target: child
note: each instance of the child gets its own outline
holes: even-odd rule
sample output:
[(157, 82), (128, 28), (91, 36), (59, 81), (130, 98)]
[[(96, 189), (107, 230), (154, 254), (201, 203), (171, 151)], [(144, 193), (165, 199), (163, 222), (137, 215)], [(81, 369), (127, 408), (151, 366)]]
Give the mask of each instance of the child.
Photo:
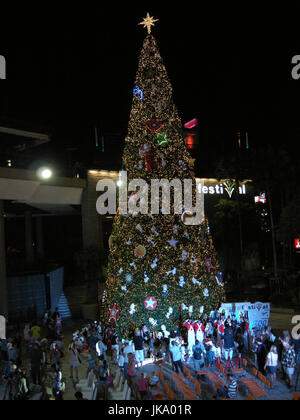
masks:
[(125, 358), (124, 357), (124, 350), (122, 349), (120, 353), (118, 364), (120, 369), (123, 376), (125, 376), (124, 367)]
[(133, 353), (129, 353), (128, 356), (128, 381), (130, 388), (132, 385), (132, 381), (136, 375), (136, 359), (134, 354)]
[(211, 346), (210, 345), (207, 349), (207, 362), (209, 369), (214, 364), (215, 358), (215, 354), (213, 350), (213, 347)]
[(146, 399), (148, 391), (148, 380), (145, 373), (142, 373), (141, 376), (138, 381), (139, 385), (139, 392), (142, 400)]
[(221, 365), (221, 348), (217, 345), (214, 349), (216, 361), (216, 366), (218, 370)]

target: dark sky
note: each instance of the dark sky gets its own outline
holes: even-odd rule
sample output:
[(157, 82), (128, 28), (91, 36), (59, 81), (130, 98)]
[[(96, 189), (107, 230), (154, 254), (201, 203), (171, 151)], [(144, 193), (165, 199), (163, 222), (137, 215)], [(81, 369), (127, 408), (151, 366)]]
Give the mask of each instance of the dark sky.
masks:
[(285, 134), (285, 144), (292, 145), (297, 135), (300, 101), (300, 82), (291, 79), (291, 60), (294, 55), (300, 54), (299, 7), (275, 6), (266, 10), (252, 6), (229, 10), (225, 4), (221, 9), (216, 3), (208, 8), (196, 8), (193, 1), (178, 5), (170, 2), (159, 3), (170, 5), (169, 10), (163, 11), (151, 1), (150, 7), (112, 4), (111, 8), (101, 6), (90, 7), (83, 4), (64, 10), (56, 6), (35, 8), (17, 6), (19, 10), (1, 11), (0, 52), (7, 60), (7, 81), (0, 81), (0, 116), (41, 124), (54, 132), (54, 143), (63, 145), (84, 144), (91, 134), (92, 128), (96, 124), (103, 133), (126, 133), (138, 57), (146, 32), (139, 23), (148, 12), (160, 20), (153, 32), (156, 38), (174, 89), (174, 99), (184, 122), (198, 116), (202, 133), (217, 129), (246, 130), (253, 133), (252, 139), (253, 143), (268, 142), (280, 142)]

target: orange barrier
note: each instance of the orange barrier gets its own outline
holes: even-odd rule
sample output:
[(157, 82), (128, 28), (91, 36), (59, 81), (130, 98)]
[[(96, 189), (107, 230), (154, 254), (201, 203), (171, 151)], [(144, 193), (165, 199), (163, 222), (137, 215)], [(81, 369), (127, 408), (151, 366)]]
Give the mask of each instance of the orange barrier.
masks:
[(293, 395), (293, 400), (298, 401), (300, 400), (300, 395), (296, 392), (294, 392)]

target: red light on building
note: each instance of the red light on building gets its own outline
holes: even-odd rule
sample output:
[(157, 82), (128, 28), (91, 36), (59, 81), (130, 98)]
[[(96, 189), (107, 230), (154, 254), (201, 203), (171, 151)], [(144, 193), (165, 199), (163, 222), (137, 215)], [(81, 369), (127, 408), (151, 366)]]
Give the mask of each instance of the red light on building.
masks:
[(196, 118), (192, 120), (185, 124), (184, 127), (186, 129), (191, 129), (195, 128), (198, 124), (198, 120)]
[(300, 239), (298, 238), (296, 238), (295, 241), (295, 249), (300, 250)]
[(193, 134), (188, 134), (186, 138), (186, 140), (187, 148), (191, 150), (194, 149), (197, 143), (196, 134), (195, 134), (191, 133)]

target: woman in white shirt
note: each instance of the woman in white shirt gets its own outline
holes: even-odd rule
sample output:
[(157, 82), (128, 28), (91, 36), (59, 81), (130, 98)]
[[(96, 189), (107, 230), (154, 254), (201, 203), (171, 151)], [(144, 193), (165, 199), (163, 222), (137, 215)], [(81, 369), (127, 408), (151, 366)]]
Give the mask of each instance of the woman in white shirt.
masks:
[(278, 358), (278, 353), (277, 348), (276, 346), (272, 346), (270, 351), (267, 356), (266, 360), (265, 369), (270, 376), (271, 378), (271, 383), (272, 387), (274, 387), (276, 383), (276, 379), (277, 377), (276, 372), (277, 374)]

